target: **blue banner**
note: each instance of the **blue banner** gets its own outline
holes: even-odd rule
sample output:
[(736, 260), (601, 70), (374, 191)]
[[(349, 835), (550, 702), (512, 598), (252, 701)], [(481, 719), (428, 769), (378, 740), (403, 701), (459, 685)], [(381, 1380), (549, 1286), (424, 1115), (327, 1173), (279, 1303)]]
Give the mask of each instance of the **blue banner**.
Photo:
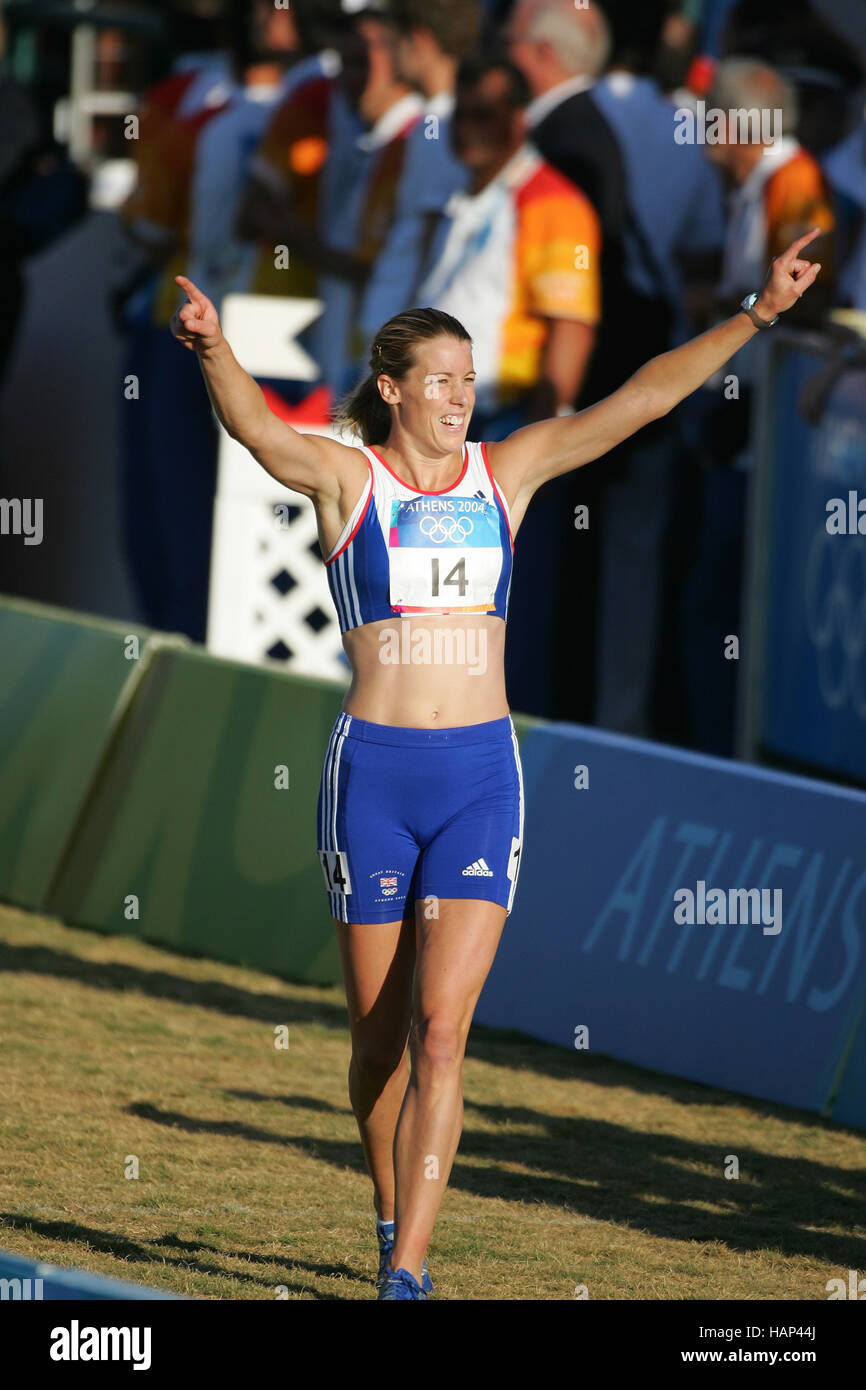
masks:
[(832, 1118), (836, 1123), (866, 1129), (866, 1012), (865, 1012), (855, 1033), (845, 1065), (840, 1088), (833, 1104)]
[(475, 1015), (480, 1023), (519, 1030), (552, 1043), (589, 1050), (693, 1080), (821, 1112), (829, 1108), (866, 996), (866, 794), (575, 726), (532, 727), (521, 744), (526, 803), (524, 848), (515, 905)]
[(803, 385), (825, 365), (825, 358), (803, 351), (786, 351), (778, 354), (773, 401), (770, 499), (765, 525), (769, 549), (763, 718), (760, 742), (766, 749), (806, 765), (866, 781), (866, 372), (846, 372), (831, 393), (819, 427), (807, 425), (797, 405)]

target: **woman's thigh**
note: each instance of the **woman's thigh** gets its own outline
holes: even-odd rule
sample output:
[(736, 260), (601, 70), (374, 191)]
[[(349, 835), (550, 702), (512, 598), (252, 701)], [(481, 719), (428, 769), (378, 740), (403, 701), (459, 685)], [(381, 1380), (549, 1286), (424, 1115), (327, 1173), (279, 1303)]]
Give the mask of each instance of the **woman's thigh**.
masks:
[(441, 1027), (443, 1033), (457, 1033), (465, 1040), (476, 1004), (494, 959), (506, 918), (506, 908), (494, 902), (478, 899), (439, 899), (432, 906), (420, 899), (416, 905), (416, 962), (413, 995), (413, 1022), (416, 1028)]
[(415, 926), (410, 914), (401, 920), (388, 923), (356, 924), (334, 920), (340, 953), (354, 1052), (358, 1060), (387, 1065), (398, 1063), (406, 1047), (410, 1025), (413, 969), (415, 965)]

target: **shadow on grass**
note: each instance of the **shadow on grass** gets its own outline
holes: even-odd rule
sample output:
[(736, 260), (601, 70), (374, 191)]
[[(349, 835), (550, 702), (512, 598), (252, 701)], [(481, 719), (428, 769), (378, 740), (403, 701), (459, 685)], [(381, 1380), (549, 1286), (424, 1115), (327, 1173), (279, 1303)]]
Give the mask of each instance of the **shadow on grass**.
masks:
[[(286, 994), (266, 994), (214, 980), (193, 980), (162, 970), (148, 970), (124, 963), (94, 962), (53, 948), (11, 944), (0, 939), (0, 973), (27, 973), (74, 981), (88, 988), (119, 993), (129, 992), (255, 1021), (292, 1025), (313, 1024), (348, 1034), (346, 1006), (324, 999), (298, 998), (295, 991), (314, 987), (285, 984)], [(541, 1042), (522, 1033), (472, 1025), (466, 1056), (488, 1064), (562, 1080), (574, 1078), (608, 1089), (627, 1088), (644, 1094), (665, 1096), (681, 1104), (720, 1106), (735, 1100), (753, 1115), (776, 1116), (788, 1122), (825, 1123), (808, 1112), (732, 1093), (587, 1052)]]
[(89, 988), (118, 993), (133, 992), (157, 999), (211, 1010), (228, 1016), (289, 1025), (307, 1023), (343, 1030), (347, 1028), (346, 1008), (326, 1000), (314, 1001), (299, 998), (288, 991), (283, 995), (260, 993), (214, 980), (195, 980), (160, 970), (148, 970), (120, 962), (95, 962), (52, 948), (29, 945), (14, 945), (0, 940), (0, 973), (29, 973), (74, 981)]
[[(85, 1268), (87, 1255), (94, 1251), (112, 1256), (121, 1261), (142, 1265), (154, 1263), (181, 1271), (188, 1270), (260, 1286), (272, 1298), (274, 1288), (281, 1284), (291, 1291), (324, 1301), (340, 1301), (337, 1293), (325, 1293), (310, 1284), (289, 1281), (281, 1274), (281, 1260), (244, 1251), (224, 1250), (169, 1234), (150, 1240), (133, 1240), (126, 1236), (66, 1221), (50, 1221), (14, 1212), (2, 1211), (0, 1215), (0, 1230), (6, 1228), (39, 1235), (66, 1244), (71, 1255), (75, 1256), (75, 1246), (81, 1246), (81, 1269)], [(324, 1277), (338, 1276), (372, 1286), (371, 1279), (343, 1264), (317, 1264), (288, 1258), (285, 1262), (286, 1269), (300, 1270)], [(219, 1255), (228, 1260), (239, 1260), (273, 1266), (278, 1272), (267, 1280), (200, 1259), (201, 1253)], [(166, 1249), (179, 1251), (176, 1258), (166, 1254)], [(56, 1263), (56, 1256), (51, 1255), (48, 1261)]]
[[(466, 1101), (467, 1117), (475, 1113), (497, 1128), (491, 1132), (465, 1126), (449, 1185), (476, 1197), (553, 1206), (595, 1220), (633, 1227), (662, 1238), (684, 1241), (718, 1241), (737, 1252), (773, 1249), (787, 1256), (810, 1256), (846, 1268), (863, 1268), (866, 1261), (866, 1236), (855, 1233), (866, 1208), (866, 1171), (837, 1168), (814, 1160), (773, 1156), (737, 1142), (735, 1128), (727, 1145), (707, 1144), (666, 1134), (640, 1132), (605, 1121), (554, 1116), (526, 1107), (510, 1108)], [(295, 1134), (288, 1136), (238, 1122), (196, 1118), (148, 1104), (135, 1104), (127, 1112), (143, 1119), (190, 1133), (242, 1139), (301, 1151), (309, 1157), (363, 1175), (366, 1171), (359, 1142)], [(727, 1155), (737, 1154), (741, 1178), (724, 1178)], [(813, 1228), (829, 1225), (846, 1226), (845, 1235)], [(533, 1134), (514, 1132), (515, 1125), (534, 1128)]]
[(351, 1110), (348, 1106), (344, 1107), (335, 1106), (330, 1102), (316, 1097), (296, 1095), (278, 1095), (246, 1090), (225, 1088), (223, 1094), (240, 1099), (263, 1103), (275, 1103), (294, 1109), (304, 1109), (319, 1113), (351, 1115)]
[[(841, 1128), (806, 1112), (725, 1092), (604, 1058), (539, 1042), (519, 1033), (473, 1027), (468, 1048), (468, 1059), (561, 1080), (576, 1078), (604, 1088), (629, 1088), (641, 1094), (665, 1096), (682, 1105), (736, 1106), (745, 1116), (730, 1116), (730, 1139), (721, 1147), (586, 1118), (553, 1116), (527, 1107), (475, 1106), (475, 1111), (497, 1127), (494, 1133), (465, 1129), (450, 1184), (475, 1195), (524, 1202), (546, 1202), (593, 1219), (635, 1226), (674, 1240), (719, 1240), (738, 1252), (770, 1247), (788, 1255), (804, 1254), (856, 1269), (866, 1264), (866, 1233), (862, 1234), (866, 1174), (806, 1159), (771, 1156), (737, 1139), (739, 1127), (763, 1116), (831, 1133)], [(51, 948), (0, 943), (0, 971), (30, 973), (74, 981), (88, 988), (121, 993), (128, 991), (256, 1021), (319, 1025), (347, 1034), (345, 1007), (325, 999), (298, 998), (289, 984), (284, 995), (266, 994), (212, 980), (191, 980), (164, 970), (148, 970), (122, 963), (94, 962)], [(359, 1141), (340, 1142), (301, 1134), (290, 1138), (239, 1122), (201, 1120), (142, 1104), (129, 1111), (151, 1122), (217, 1136), (298, 1148), (313, 1157), (364, 1174)], [(349, 1115), (313, 1097), (276, 1097), (240, 1090), (232, 1094), (262, 1103), (275, 1100), (307, 1110)], [(742, 1179), (726, 1181), (723, 1176), (726, 1152), (739, 1156)], [(847, 1226), (845, 1234), (826, 1234), (813, 1228), (831, 1224)], [(509, 1123), (534, 1128), (534, 1134), (509, 1133)], [(718, 1177), (692, 1171), (695, 1166), (712, 1169)], [(726, 1210), (702, 1211), (702, 1203)], [(508, 1172), (509, 1164), (526, 1171)], [(840, 1188), (859, 1194), (849, 1198)]]

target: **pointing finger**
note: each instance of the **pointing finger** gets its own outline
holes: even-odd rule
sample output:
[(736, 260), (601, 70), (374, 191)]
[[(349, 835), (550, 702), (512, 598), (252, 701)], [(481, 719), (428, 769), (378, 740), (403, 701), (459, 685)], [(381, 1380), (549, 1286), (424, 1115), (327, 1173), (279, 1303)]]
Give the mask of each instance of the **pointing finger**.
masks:
[(184, 276), (180, 275), (174, 277), (176, 281), (188, 296), (191, 302), (203, 308), (207, 308), (208, 302), (206, 298), (193, 282)]
[(788, 256), (796, 257), (801, 250), (815, 240), (815, 238), (822, 234), (823, 228), (816, 227), (793, 242), (784, 254), (783, 259)]

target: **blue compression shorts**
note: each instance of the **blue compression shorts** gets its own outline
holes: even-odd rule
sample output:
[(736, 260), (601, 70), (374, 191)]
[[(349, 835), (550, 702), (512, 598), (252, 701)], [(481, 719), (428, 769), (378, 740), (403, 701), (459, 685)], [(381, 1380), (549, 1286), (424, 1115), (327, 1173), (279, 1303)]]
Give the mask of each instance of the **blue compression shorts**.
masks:
[(318, 848), (333, 918), (349, 923), (376, 923), (400, 920), (419, 898), (479, 899), (498, 903), (510, 912), (516, 887), (523, 833), (523, 789), (517, 738), (510, 717), (464, 727), (428, 730), (379, 725), (341, 713), (334, 726), (325, 760), (318, 803)]

